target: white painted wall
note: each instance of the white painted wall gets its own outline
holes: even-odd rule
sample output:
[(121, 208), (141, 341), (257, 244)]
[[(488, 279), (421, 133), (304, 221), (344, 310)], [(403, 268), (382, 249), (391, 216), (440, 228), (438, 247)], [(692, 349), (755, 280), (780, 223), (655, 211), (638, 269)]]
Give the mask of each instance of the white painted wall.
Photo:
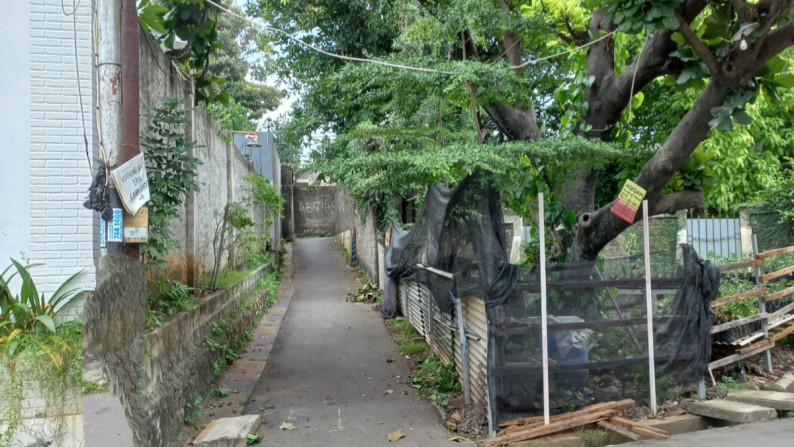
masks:
[(89, 153), (93, 158), (96, 151), (93, 111), (92, 11), (93, 1), (79, 1), (76, 17), (78, 66), (75, 62), (74, 18), (63, 13), (72, 11), (72, 2), (57, 0), (10, 1), (0, 18), (0, 58), (3, 62), (3, 81), (0, 85), (0, 130), (4, 143), (0, 148), (0, 262), (0, 270), (7, 266), (11, 257), (42, 265), (32, 270), (40, 292), (49, 295), (74, 272), (84, 271), (83, 285), (93, 286), (95, 279), (94, 255), (94, 213), (82, 207), (92, 177), (85, 152), (78, 89), (79, 72)]
[(0, 83), (0, 134), (3, 142), (0, 146), (0, 272), (10, 263), (8, 258), (23, 259), (28, 255), (30, 198), (29, 187), (29, 114), (30, 97), (28, 72), (30, 67), (28, 20), (30, 5), (26, 2), (9, 2), (0, 16), (0, 58), (4, 65), (3, 79)]

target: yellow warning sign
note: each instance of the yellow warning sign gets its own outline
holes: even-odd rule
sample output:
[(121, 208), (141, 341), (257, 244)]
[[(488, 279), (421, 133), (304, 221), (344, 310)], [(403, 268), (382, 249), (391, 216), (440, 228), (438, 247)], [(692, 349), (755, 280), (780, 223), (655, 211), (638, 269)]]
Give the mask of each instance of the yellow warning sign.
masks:
[(627, 180), (622, 189), (618, 197), (633, 208), (638, 209), (641, 205), (642, 201), (646, 194), (646, 190), (630, 180)]

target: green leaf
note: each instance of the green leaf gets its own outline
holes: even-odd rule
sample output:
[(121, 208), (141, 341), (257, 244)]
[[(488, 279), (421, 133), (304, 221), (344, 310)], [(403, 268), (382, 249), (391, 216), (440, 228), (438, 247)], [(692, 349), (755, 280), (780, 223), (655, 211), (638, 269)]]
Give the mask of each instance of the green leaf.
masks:
[(731, 131), (733, 128), (733, 122), (730, 115), (719, 115), (709, 122), (710, 126), (718, 130), (725, 131)]
[(262, 436), (257, 434), (248, 434), (246, 438), (247, 444), (248, 445), (254, 445), (260, 443), (262, 439)]
[(676, 30), (680, 28), (680, 24), (677, 19), (673, 16), (666, 16), (663, 20), (662, 22), (665, 27), (672, 30)]
[(744, 109), (736, 109), (733, 114), (733, 118), (737, 124), (745, 125), (749, 125), (753, 122), (752, 118), (748, 115)]
[(637, 92), (632, 99), (632, 106), (635, 110), (636, 109), (641, 107), (644, 101), (644, 94), (641, 92)]
[(56, 326), (54, 320), (48, 315), (39, 315), (34, 318), (34, 320), (41, 322), (51, 333), (55, 333), (56, 331)]
[(774, 77), (774, 83), (782, 87), (789, 88), (794, 88), (794, 74), (788, 73), (790, 74), (779, 74)]

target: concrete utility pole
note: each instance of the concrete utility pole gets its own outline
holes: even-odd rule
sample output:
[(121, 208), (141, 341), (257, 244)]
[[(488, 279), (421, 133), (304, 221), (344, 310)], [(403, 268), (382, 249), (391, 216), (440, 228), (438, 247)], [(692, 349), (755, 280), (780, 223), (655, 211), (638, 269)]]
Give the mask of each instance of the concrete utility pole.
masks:
[[(139, 142), (140, 129), (139, 118), (139, 38), (139, 26), (137, 13), (136, 0), (123, 0), (121, 14), (121, 52), (122, 62), (121, 69), (122, 91), (121, 115), (122, 123), (121, 129), (122, 133), (121, 152), (118, 161), (118, 165), (125, 163), (140, 153)], [(124, 244), (124, 253), (136, 259), (140, 256), (139, 244)]]
[[(97, 53), (98, 59), (99, 95), (98, 99), (100, 139), (103, 150), (103, 158), (109, 170), (117, 166), (121, 145), (121, 2), (113, 0), (98, 0), (97, 9), (99, 31)], [(104, 227), (103, 231), (108, 240), (106, 245), (108, 254), (122, 252), (123, 248), (121, 240), (113, 241), (109, 231)], [(110, 180), (110, 206), (115, 209), (123, 208), (117, 191)]]
[[(104, 160), (111, 171), (133, 158), (140, 152), (139, 147), (139, 29), (136, 4), (136, 0), (99, 0), (97, 6), (98, 22), (100, 27), (97, 52), (98, 56), (100, 135), (104, 153)], [(122, 226), (118, 220), (123, 219), (123, 206), (115, 187), (110, 180), (110, 205), (115, 211), (113, 222), (105, 230), (108, 254), (124, 252), (137, 259), (139, 255), (138, 244), (123, 244), (121, 234), (112, 230)]]

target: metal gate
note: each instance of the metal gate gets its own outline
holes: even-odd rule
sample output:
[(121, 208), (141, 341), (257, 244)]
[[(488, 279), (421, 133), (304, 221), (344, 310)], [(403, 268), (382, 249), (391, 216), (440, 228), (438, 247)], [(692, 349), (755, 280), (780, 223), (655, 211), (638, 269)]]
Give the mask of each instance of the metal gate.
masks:
[(734, 257), (738, 260), (742, 258), (741, 227), (740, 218), (687, 218), (687, 243), (692, 245), (701, 258), (711, 257), (718, 257), (727, 258)]

